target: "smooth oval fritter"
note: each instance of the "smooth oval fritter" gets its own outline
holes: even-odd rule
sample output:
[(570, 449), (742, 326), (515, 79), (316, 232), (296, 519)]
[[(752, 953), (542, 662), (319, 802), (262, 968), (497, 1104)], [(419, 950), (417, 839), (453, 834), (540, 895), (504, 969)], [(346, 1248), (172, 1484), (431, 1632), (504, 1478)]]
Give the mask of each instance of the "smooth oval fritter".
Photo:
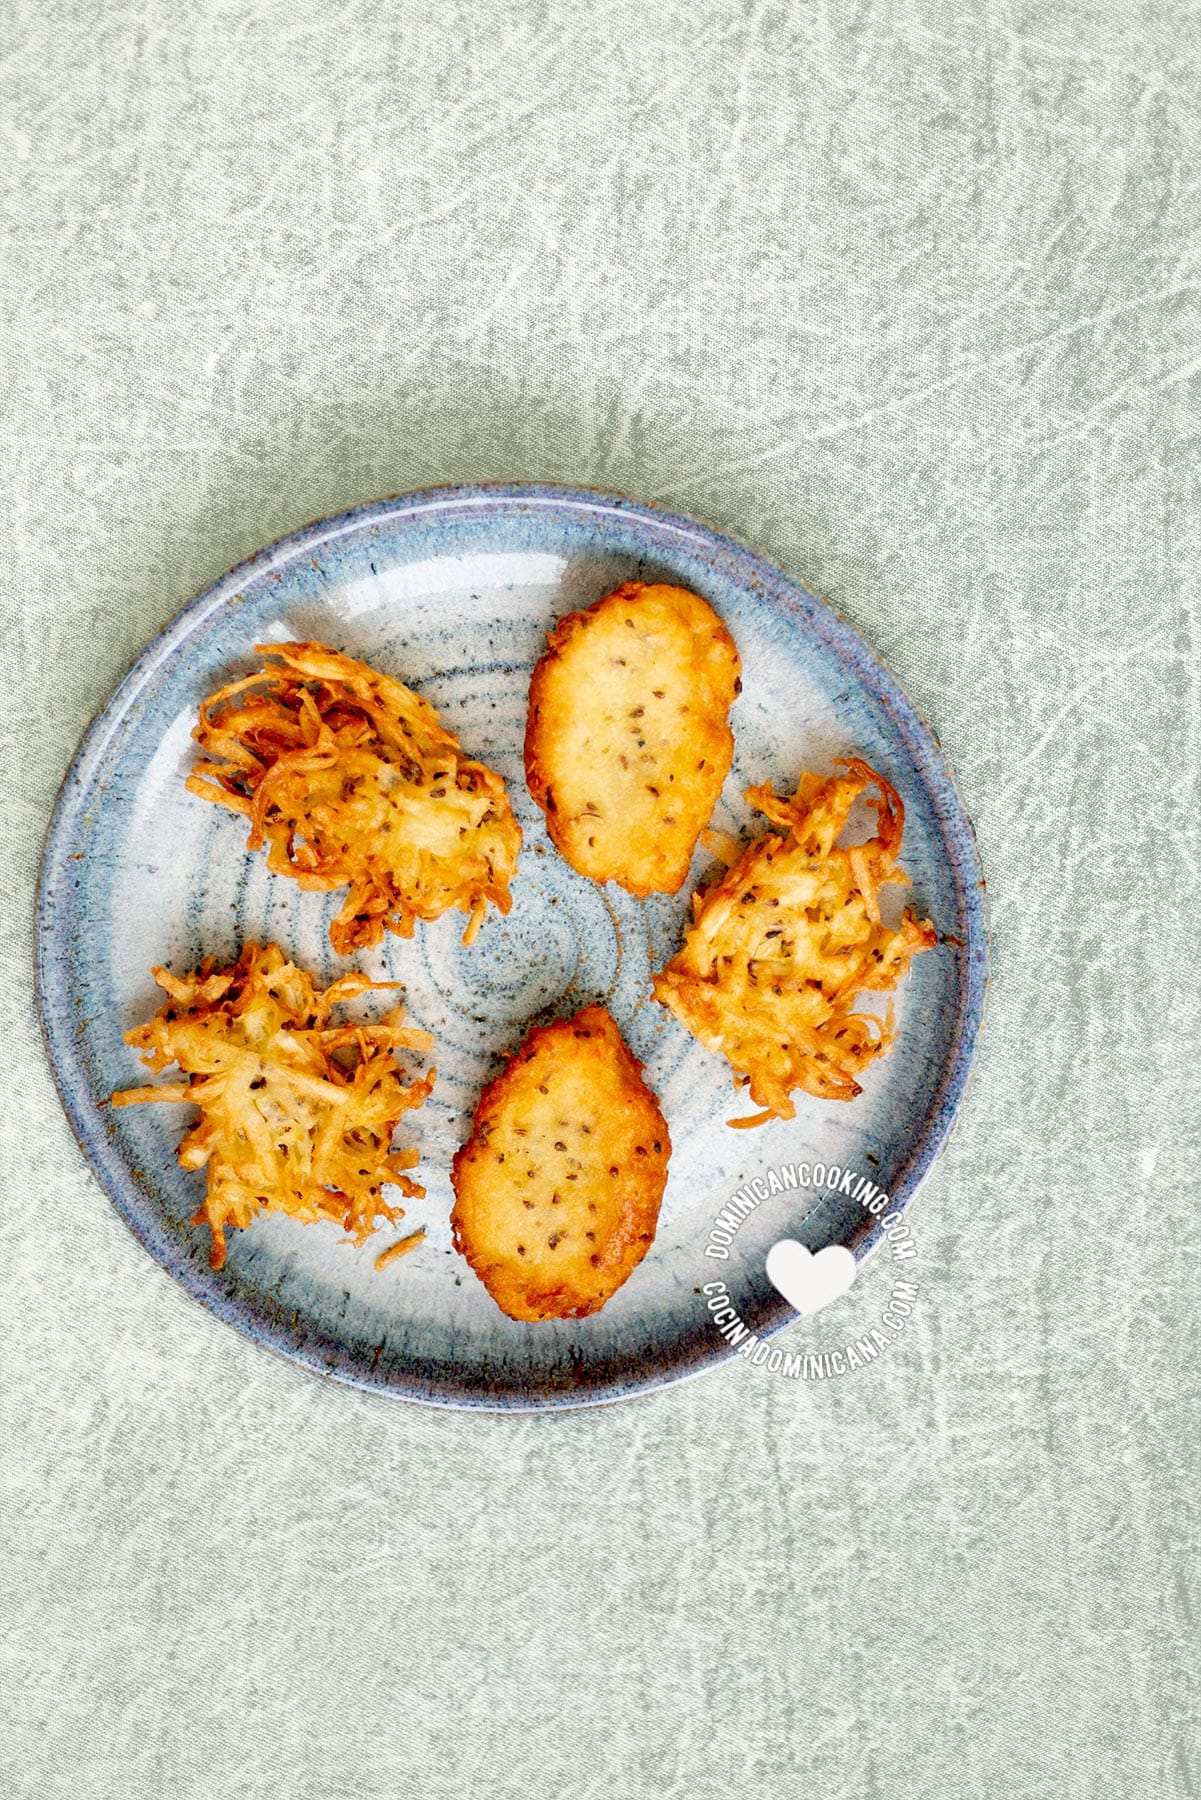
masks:
[(599, 1310), (642, 1260), (654, 1239), (670, 1154), (667, 1124), (615, 1022), (604, 1006), (592, 1005), (571, 1018), (533, 1029), (506, 1069), (481, 1094), (470, 1138), (454, 1158), (452, 1177), (457, 1199), (451, 1216), (454, 1242), (504, 1313), (522, 1322), (586, 1316)]
[(613, 880), (635, 895), (678, 891), (688, 873), (698, 836), (707, 825), (732, 762), (733, 742), (727, 714), (740, 685), (739, 655), (729, 631), (704, 599), (680, 587), (629, 582), (585, 611), (564, 616), (548, 637), (548, 648), (532, 677), (525, 744), (526, 779), (557, 849), (578, 872), (599, 882)]

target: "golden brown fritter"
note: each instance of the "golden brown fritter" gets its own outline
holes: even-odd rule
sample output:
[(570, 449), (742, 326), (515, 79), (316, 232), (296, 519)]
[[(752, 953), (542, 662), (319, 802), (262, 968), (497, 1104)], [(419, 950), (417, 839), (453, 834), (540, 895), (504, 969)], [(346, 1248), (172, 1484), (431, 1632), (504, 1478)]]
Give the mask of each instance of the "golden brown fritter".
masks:
[(331, 1009), (381, 985), (360, 974), (347, 975), (323, 991), (274, 944), (244, 946), (234, 966), (218, 969), (210, 958), (182, 980), (160, 967), (152, 972), (168, 998), (153, 1019), (125, 1035), (155, 1075), (175, 1063), (187, 1079), (113, 1093), (113, 1106), (164, 1102), (199, 1106), (200, 1120), (184, 1138), (177, 1153), (184, 1169), (207, 1168), (207, 1196), (192, 1222), (208, 1224), (212, 1233), (211, 1264), (220, 1269), (225, 1258), (227, 1228), (245, 1228), (266, 1212), (282, 1212), (305, 1223), (331, 1219), (361, 1242), (383, 1221), (402, 1219), (404, 1210), (383, 1197), (385, 1183), (417, 1198), (425, 1191), (404, 1172), (418, 1163), (417, 1150), (392, 1150), (392, 1137), (404, 1112), (424, 1104), (436, 1074), (406, 1084), (392, 1054), (400, 1047), (426, 1051), (432, 1042), (427, 1033), (405, 1028), (399, 1005), (379, 1023), (330, 1024)]
[[(887, 884), (908, 883), (897, 863), (905, 820), (901, 800), (890, 784), (861, 760), (846, 759), (847, 774), (826, 779), (805, 773), (792, 800), (781, 800), (769, 786), (749, 789), (747, 799), (785, 834), (769, 831), (751, 844), (719, 883), (693, 898), (694, 919), (679, 953), (654, 980), (654, 993), (705, 1046), (726, 1056), (764, 1113), (730, 1122), (742, 1126), (795, 1115), (790, 1093), (798, 1087), (821, 1098), (851, 1100), (861, 1091), (856, 1076), (892, 1042), (892, 1003), (884, 1019), (854, 1011), (859, 995), (895, 990), (914, 955), (938, 942), (934, 927), (906, 910), (898, 930), (888, 930), (881, 921), (878, 892)], [(855, 799), (873, 786), (878, 790), (876, 836), (852, 848), (835, 849)]]
[(682, 588), (629, 582), (588, 609), (559, 620), (531, 680), (524, 763), (531, 793), (544, 812), (552, 842), (577, 871), (599, 882), (613, 880), (635, 895), (677, 891), (686, 878), (698, 835), (708, 821), (731, 763), (734, 743), (726, 717), (740, 684), (738, 652), (728, 631), (706, 601)]
[(316, 642), (256, 646), (279, 663), (224, 688), (203, 703), (194, 735), (206, 754), (186, 783), (191, 792), (250, 817), (249, 849), (267, 844), (270, 870), (294, 877), (303, 888), (326, 891), (348, 886), (347, 899), (329, 931), (334, 948), (343, 954), (378, 945), (387, 931), (411, 937), (416, 919), (433, 920), (454, 906), (470, 914), (464, 942), (473, 941), (490, 900), (504, 913), (522, 839), (501, 776), (467, 756), (428, 703), (399, 682)]
[(607, 1009), (593, 1004), (568, 1021), (557, 1021), (532, 1031), (503, 1073), (481, 1093), (470, 1138), (454, 1158), (453, 1240), (504, 1313), (522, 1321), (585, 1316), (600, 1309), (644, 1257), (654, 1237), (671, 1149), (666, 1120)]

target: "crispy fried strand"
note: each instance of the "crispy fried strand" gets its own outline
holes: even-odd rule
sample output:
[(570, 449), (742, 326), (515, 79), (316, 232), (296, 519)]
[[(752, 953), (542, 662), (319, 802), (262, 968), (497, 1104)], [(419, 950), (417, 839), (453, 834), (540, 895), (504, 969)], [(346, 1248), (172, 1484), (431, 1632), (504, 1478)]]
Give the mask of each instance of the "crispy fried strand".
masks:
[[(883, 1018), (853, 1010), (861, 994), (894, 991), (915, 955), (937, 943), (935, 928), (906, 909), (900, 928), (891, 931), (880, 921), (879, 890), (908, 880), (897, 865), (905, 812), (896, 790), (863, 760), (844, 759), (847, 774), (826, 778), (804, 773), (792, 800), (781, 799), (767, 786), (749, 789), (746, 798), (784, 834), (770, 830), (751, 844), (720, 882), (693, 900), (694, 919), (680, 951), (654, 980), (654, 993), (706, 1047), (725, 1055), (763, 1113), (730, 1122), (743, 1127), (795, 1116), (791, 1095), (797, 1087), (822, 1098), (851, 1100), (861, 1091), (857, 1076), (893, 1042), (893, 1003)], [(855, 799), (875, 787), (876, 834), (864, 844), (835, 849)]]
[(249, 849), (268, 846), (268, 867), (312, 890), (350, 889), (329, 933), (335, 949), (343, 955), (381, 943), (386, 929), (408, 938), (417, 919), (432, 920), (455, 906), (470, 915), (464, 941), (473, 941), (490, 900), (505, 913), (522, 836), (500, 775), (465, 754), (429, 704), (400, 682), (317, 642), (256, 646), (279, 663), (222, 689), (203, 702), (194, 736), (205, 754), (186, 783), (191, 792), (250, 818)]
[(403, 1009), (397, 1006), (379, 1023), (330, 1024), (331, 1009), (371, 989), (396, 986), (351, 973), (322, 991), (275, 946), (249, 943), (232, 967), (218, 969), (210, 958), (181, 980), (160, 967), (152, 972), (168, 998), (153, 1019), (125, 1034), (155, 1075), (175, 1063), (189, 1080), (118, 1091), (111, 1098), (115, 1107), (147, 1102), (189, 1103), (200, 1107), (201, 1118), (180, 1144), (179, 1161), (188, 1170), (207, 1168), (207, 1194), (192, 1223), (208, 1223), (212, 1236), (210, 1264), (219, 1269), (225, 1261), (227, 1228), (245, 1228), (264, 1212), (282, 1212), (305, 1223), (331, 1219), (362, 1243), (378, 1226), (405, 1216), (381, 1191), (387, 1184), (414, 1198), (425, 1192), (406, 1172), (419, 1161), (416, 1150), (392, 1150), (392, 1137), (405, 1111), (421, 1106), (433, 1088), (435, 1071), (406, 1085), (393, 1054), (399, 1047), (427, 1052), (433, 1041), (426, 1032), (403, 1027)]
[(374, 1267), (378, 1272), (410, 1253), (425, 1239), (425, 1228), (421, 1227), (391, 1244), (375, 1258)]

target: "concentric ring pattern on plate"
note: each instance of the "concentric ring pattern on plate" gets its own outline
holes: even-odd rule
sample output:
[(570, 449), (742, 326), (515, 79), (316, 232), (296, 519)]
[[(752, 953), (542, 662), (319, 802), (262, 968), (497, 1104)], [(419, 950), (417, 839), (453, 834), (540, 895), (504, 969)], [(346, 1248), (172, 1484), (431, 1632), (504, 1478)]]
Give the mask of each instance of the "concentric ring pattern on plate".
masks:
[[(91, 1165), (130, 1229), (191, 1293), (240, 1330), (319, 1373), (417, 1401), (503, 1410), (596, 1404), (683, 1377), (733, 1353), (711, 1326), (698, 1289), (714, 1266), (701, 1258), (708, 1225), (733, 1189), (770, 1166), (803, 1159), (863, 1169), (907, 1206), (943, 1143), (964, 1090), (983, 1013), (987, 969), (982, 882), (972, 831), (938, 743), (887, 670), (846, 622), (771, 563), (705, 525), (615, 496), (538, 486), (449, 488), (379, 502), (303, 530), (251, 559), (186, 608), (144, 652), (90, 729), (65, 782), (48, 836), (39, 901), (37, 983), (45, 1037), (67, 1114)], [(474, 947), (463, 948), (458, 913), (359, 959), (369, 973), (404, 982), (410, 1019), (436, 1035), (436, 1094), (402, 1129), (420, 1147), (427, 1198), (411, 1205), (404, 1228), (428, 1227), (419, 1250), (376, 1272), (377, 1243), (356, 1251), (335, 1229), (270, 1218), (233, 1237), (226, 1267), (209, 1270), (206, 1233), (189, 1225), (204, 1175), (181, 1172), (173, 1154), (190, 1116), (184, 1108), (106, 1108), (108, 1093), (145, 1077), (122, 1034), (157, 1005), (151, 964), (188, 968), (206, 954), (229, 958), (244, 939), (274, 939), (324, 978), (351, 965), (332, 954), (326, 931), (338, 897), (305, 894), (244, 851), (245, 823), (185, 792), (198, 700), (249, 667), (256, 642), (319, 638), (401, 677), (429, 698), (468, 749), (503, 772), (526, 836), (508, 919), (491, 913)], [(900, 997), (898, 1042), (851, 1106), (799, 1097), (797, 1120), (737, 1133), (725, 1121), (748, 1108), (721, 1061), (700, 1048), (650, 996), (649, 976), (675, 949), (691, 890), (645, 902), (578, 877), (552, 849), (524, 783), (521, 759), (528, 680), (553, 620), (631, 578), (671, 580), (704, 594), (728, 623), (743, 658), (744, 690), (733, 712), (737, 755), (713, 824), (737, 835), (752, 827), (743, 789), (766, 778), (789, 792), (799, 771), (854, 751), (894, 781), (908, 808), (904, 856), (918, 905), (947, 940), (917, 961)], [(646, 1260), (599, 1315), (531, 1326), (506, 1320), (449, 1243), (449, 1167), (480, 1090), (531, 1024), (599, 998), (610, 1007), (664, 1106), (675, 1145), (659, 1236)], [(876, 1241), (853, 1203), (791, 1193), (759, 1208), (739, 1231), (723, 1275), (746, 1323), (766, 1335), (794, 1317), (764, 1275), (765, 1249), (784, 1232), (814, 1247), (845, 1241), (862, 1257)], [(698, 850), (692, 882), (710, 866)]]

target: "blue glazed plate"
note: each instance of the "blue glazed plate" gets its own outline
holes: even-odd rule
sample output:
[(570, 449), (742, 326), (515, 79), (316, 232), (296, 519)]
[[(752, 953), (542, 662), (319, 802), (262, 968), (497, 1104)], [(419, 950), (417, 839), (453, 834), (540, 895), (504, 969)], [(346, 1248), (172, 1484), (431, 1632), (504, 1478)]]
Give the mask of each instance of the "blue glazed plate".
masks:
[[(728, 1263), (705, 1261), (702, 1250), (716, 1213), (739, 1185), (781, 1163), (820, 1162), (869, 1173), (901, 1209), (912, 1200), (946, 1138), (967, 1082), (985, 1001), (986, 947), (981, 874), (972, 831), (938, 742), (875, 654), (827, 605), (748, 548), (694, 521), (619, 497), (541, 485), (448, 488), (381, 501), (295, 533), (233, 571), (183, 611), (144, 652), (89, 730), (64, 784), (47, 840), (39, 900), (37, 985), (45, 1038), (64, 1105), (86, 1157), (124, 1220), (155, 1257), (216, 1314), (264, 1345), (323, 1375), (419, 1402), (497, 1410), (534, 1410), (603, 1403), (682, 1378), (734, 1354), (712, 1325), (699, 1288), (717, 1269), (749, 1328), (769, 1335), (795, 1318), (764, 1274), (765, 1249), (786, 1233), (816, 1249), (838, 1241), (867, 1256), (881, 1232), (850, 1199), (792, 1192), (761, 1207), (737, 1233)], [(358, 959), (371, 975), (403, 981), (410, 1020), (436, 1035), (437, 1091), (402, 1130), (420, 1148), (427, 1198), (410, 1204), (403, 1229), (428, 1228), (418, 1250), (378, 1272), (373, 1259), (392, 1233), (356, 1250), (337, 1229), (270, 1217), (232, 1238), (225, 1268), (208, 1268), (208, 1231), (190, 1225), (205, 1176), (179, 1170), (174, 1151), (193, 1114), (184, 1107), (107, 1108), (108, 1093), (148, 1078), (122, 1034), (158, 1006), (150, 965), (193, 966), (205, 953), (229, 960), (244, 939), (273, 940), (325, 979), (350, 966), (331, 951), (326, 927), (341, 897), (304, 893), (245, 852), (245, 821), (185, 792), (198, 701), (252, 666), (255, 643), (318, 638), (399, 676), (430, 699), (467, 748), (504, 774), (526, 839), (507, 920), (491, 913), (474, 947), (463, 948), (459, 913)], [(790, 793), (801, 768), (825, 769), (847, 751), (865, 757), (897, 785), (908, 811), (903, 856), (918, 907), (949, 940), (918, 959), (899, 997), (900, 1038), (851, 1105), (799, 1097), (796, 1121), (733, 1132), (725, 1121), (750, 1109), (723, 1061), (703, 1050), (651, 996), (649, 977), (676, 948), (693, 884), (713, 866), (702, 849), (681, 895), (642, 901), (577, 876), (553, 850), (522, 778), (527, 681), (554, 620), (632, 578), (673, 581), (704, 594), (731, 628), (743, 660), (743, 692), (735, 708), (736, 760), (712, 823), (735, 836), (756, 828), (742, 792), (764, 778)], [(668, 1115), (674, 1150), (657, 1242), (603, 1312), (584, 1320), (522, 1325), (505, 1319), (450, 1242), (450, 1166), (482, 1087), (534, 1023), (600, 998), (611, 1009)]]

